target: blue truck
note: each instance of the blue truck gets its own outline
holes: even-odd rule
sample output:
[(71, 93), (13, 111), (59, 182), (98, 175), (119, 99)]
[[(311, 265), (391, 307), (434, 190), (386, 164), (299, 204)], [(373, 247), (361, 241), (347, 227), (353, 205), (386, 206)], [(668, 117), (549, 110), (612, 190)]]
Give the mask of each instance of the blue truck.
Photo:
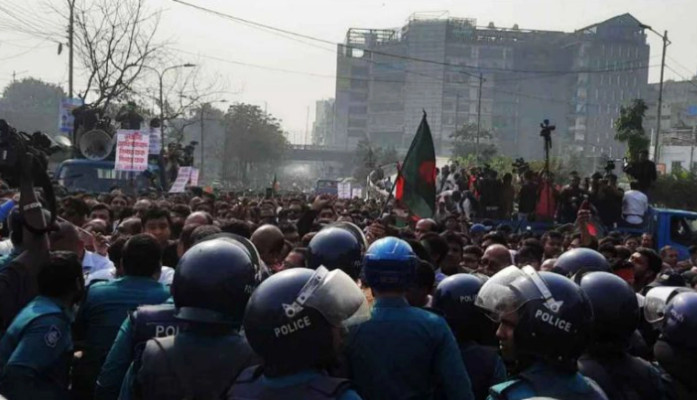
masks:
[[(681, 210), (660, 208), (650, 208), (645, 218), (646, 222), (645, 226), (641, 228), (618, 227), (616, 230), (628, 235), (640, 236), (644, 233), (648, 233), (652, 234), (657, 250), (668, 245), (674, 248), (678, 251), (680, 261), (689, 258), (689, 253), (688, 248), (692, 245), (697, 245), (697, 212)], [(497, 221), (497, 223), (502, 223), (510, 225), (516, 230), (520, 232), (528, 230), (540, 235), (554, 227), (549, 223), (537, 222)], [(604, 228), (600, 231), (606, 231)]]
[(117, 187), (127, 194), (136, 194), (149, 190), (152, 186), (152, 176), (157, 176), (157, 165), (150, 165), (148, 171), (138, 172), (118, 171), (114, 170), (114, 162), (106, 160), (71, 159), (63, 162), (59, 165), (54, 175), (59, 184), (66, 188), (68, 192), (106, 193)]

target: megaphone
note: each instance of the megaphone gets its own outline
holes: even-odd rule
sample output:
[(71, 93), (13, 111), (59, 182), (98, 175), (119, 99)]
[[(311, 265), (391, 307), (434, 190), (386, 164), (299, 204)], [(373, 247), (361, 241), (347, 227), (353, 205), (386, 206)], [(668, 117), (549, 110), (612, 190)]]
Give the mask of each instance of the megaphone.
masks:
[(114, 146), (114, 141), (112, 135), (101, 129), (94, 129), (81, 134), (78, 142), (78, 149), (85, 158), (94, 161), (105, 160), (111, 153)]

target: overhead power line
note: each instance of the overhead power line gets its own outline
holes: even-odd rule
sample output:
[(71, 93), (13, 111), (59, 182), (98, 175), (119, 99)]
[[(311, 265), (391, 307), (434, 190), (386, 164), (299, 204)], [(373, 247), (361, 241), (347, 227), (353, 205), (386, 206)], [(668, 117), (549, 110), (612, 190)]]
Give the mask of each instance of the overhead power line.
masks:
[[(396, 54), (345, 44), (339, 44), (347, 48), (357, 49), (365, 52), (383, 56), (417, 62), (449, 67), (457, 69), (467, 69), (477, 71), (477, 74), (465, 71), (460, 71), (464, 74), (479, 79), (478, 73), (483, 71), (504, 72), (530, 73), (537, 74), (564, 74), (587, 73), (610, 72), (606, 69), (601, 70), (591, 69), (567, 70), (531, 70), (508, 68), (485, 67), (462, 65)], [(177, 3), (226, 19), (239, 23), (254, 27), (267, 31), (272, 31), (283, 34), (330, 45), (337, 46), (336, 42), (329, 40), (287, 30), (218, 11), (180, 0), (171, 0)], [(642, 60), (634, 60), (638, 62)]]

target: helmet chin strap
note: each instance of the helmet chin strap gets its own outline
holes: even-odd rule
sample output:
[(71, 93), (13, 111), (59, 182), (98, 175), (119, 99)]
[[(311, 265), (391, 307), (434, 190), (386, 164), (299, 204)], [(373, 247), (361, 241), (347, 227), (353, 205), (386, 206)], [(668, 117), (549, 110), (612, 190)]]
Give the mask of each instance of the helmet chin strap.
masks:
[(543, 297), (545, 304), (550, 310), (554, 312), (558, 312), (561, 305), (561, 303), (556, 301), (555, 300), (551, 292), (536, 270), (531, 266), (528, 265), (522, 268), (523, 272), (525, 272), (532, 281), (540, 293)]

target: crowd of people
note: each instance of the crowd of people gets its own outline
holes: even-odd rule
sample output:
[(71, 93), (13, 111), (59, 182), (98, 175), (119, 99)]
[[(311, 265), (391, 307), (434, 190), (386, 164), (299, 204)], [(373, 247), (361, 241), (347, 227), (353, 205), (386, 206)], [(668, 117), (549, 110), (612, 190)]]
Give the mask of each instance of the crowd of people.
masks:
[(628, 164), (624, 169), (633, 181), (626, 192), (618, 186), (618, 176), (613, 173), (614, 163), (605, 168), (605, 173), (596, 172), (582, 180), (578, 172), (572, 171), (568, 177), (568, 184), (561, 186), (556, 185), (554, 174), (543, 171), (536, 172), (522, 161), (514, 165), (516, 174), (506, 173), (501, 176), (489, 167), (462, 168), (456, 164), (446, 165), (439, 171), (437, 189), (440, 194), (436, 219), (441, 220), (453, 213), (463, 215), (468, 218), (515, 219), (522, 221), (556, 222), (562, 224), (575, 222), (577, 211), (583, 206), (590, 208), (604, 226), (614, 228), (620, 226), (643, 227), (649, 207), (647, 194), (651, 185), (656, 179), (655, 165), (647, 159), (649, 153), (643, 152), (641, 158), (635, 163)]
[[(467, 190), (441, 188), (442, 205), (433, 219), (408, 220), (376, 200), (345, 199), (296, 193), (269, 197), (190, 191), (186, 194), (130, 196), (118, 191), (97, 195), (83, 194), (59, 198), (56, 222), (43, 232), (52, 219), (31, 185), (28, 171), (18, 192), (7, 191), (0, 213), (5, 221), (0, 263), (0, 394), (9, 399), (520, 399), (539, 397), (562, 399), (696, 399), (697, 384), (690, 375), (697, 363), (697, 249), (691, 248), (691, 259), (679, 261), (674, 248), (656, 249), (651, 235), (626, 236), (614, 231), (599, 239), (586, 229), (592, 211), (580, 205), (567, 209), (568, 202), (585, 194), (577, 178), (553, 198), (561, 204), (555, 209), (566, 224), (541, 234), (514, 232), (510, 226), (475, 223), (459, 208)], [(476, 186), (477, 215), (493, 218), (497, 206), (512, 214), (515, 195), (503, 186), (491, 192), (480, 179)], [(538, 181), (525, 174), (517, 211), (523, 216), (533, 213), (539, 200)], [(605, 215), (592, 196), (618, 192), (610, 178), (587, 191), (601, 218)], [(488, 195), (509, 199), (491, 207)], [(438, 185), (449, 185), (450, 173), (442, 173)], [(458, 186), (463, 175), (452, 177)]]

